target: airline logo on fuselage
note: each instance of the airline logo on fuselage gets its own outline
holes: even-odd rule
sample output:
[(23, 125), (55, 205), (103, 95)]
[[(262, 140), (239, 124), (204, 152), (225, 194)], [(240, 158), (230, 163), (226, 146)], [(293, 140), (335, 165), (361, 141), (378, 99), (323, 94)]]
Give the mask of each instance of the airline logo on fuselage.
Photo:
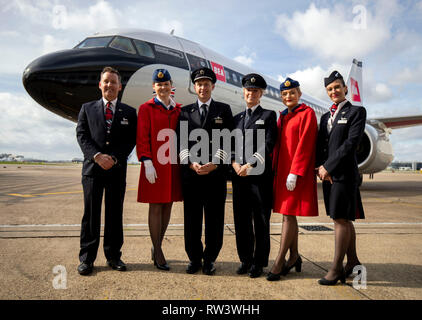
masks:
[(219, 80), (225, 82), (226, 82), (226, 78), (224, 70), (224, 67), (221, 65), (211, 61), (211, 65), (213, 70), (216, 75), (217, 80)]

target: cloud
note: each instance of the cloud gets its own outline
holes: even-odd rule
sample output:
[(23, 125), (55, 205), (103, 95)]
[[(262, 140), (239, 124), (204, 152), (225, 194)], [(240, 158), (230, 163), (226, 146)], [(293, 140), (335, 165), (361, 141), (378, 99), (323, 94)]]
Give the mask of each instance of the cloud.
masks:
[(241, 47), (239, 50), (240, 55), (235, 57), (234, 60), (240, 63), (249, 66), (247, 67), (252, 67), (252, 66), (256, 60), (257, 56), (258, 55), (254, 52), (250, 52), (252, 51), (246, 46)]
[(5, 92), (0, 92), (0, 99), (2, 103), (0, 106), (0, 126), (2, 129), (0, 135), (0, 152), (21, 154), (29, 158), (63, 160), (69, 159), (82, 156), (76, 141), (75, 124), (69, 121), (62, 119), (38, 105), (29, 98), (18, 94), (12, 94)]
[(292, 47), (311, 51), (320, 57), (327, 59), (333, 59), (343, 61), (349, 61), (353, 58), (358, 58), (374, 51), (390, 38), (390, 31), (388, 21), (390, 13), (388, 10), (382, 10), (378, 15), (374, 15), (365, 7), (361, 5), (352, 8), (341, 5), (337, 5), (332, 8), (317, 8), (313, 2), (305, 12), (295, 11), (291, 18), (285, 14), (279, 15), (276, 20), (276, 32), (282, 36)]

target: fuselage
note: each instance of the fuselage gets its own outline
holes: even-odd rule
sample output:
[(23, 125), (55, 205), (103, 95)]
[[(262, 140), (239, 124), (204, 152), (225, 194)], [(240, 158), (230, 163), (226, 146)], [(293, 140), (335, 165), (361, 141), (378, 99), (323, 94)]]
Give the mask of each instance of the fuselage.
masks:
[[(137, 109), (143, 103), (153, 97), (152, 74), (155, 69), (162, 67), (170, 71), (175, 91), (175, 100), (183, 105), (190, 104), (197, 99), (190, 77), (190, 72), (199, 67), (209, 67), (217, 74), (217, 82), (212, 95), (215, 100), (226, 102), (232, 107), (233, 114), (237, 114), (245, 109), (241, 79), (246, 74), (259, 72), (191, 41), (170, 34), (136, 29), (116, 29), (99, 33), (87, 38), (72, 49), (51, 53), (40, 57), (28, 65), (23, 74), (23, 83), (25, 88), (35, 101), (49, 110), (65, 118), (76, 122), (81, 105), (86, 102), (99, 99), (102, 95), (98, 87), (101, 70), (106, 66), (112, 66), (118, 69), (122, 77), (122, 90), (118, 96), (121, 101)], [(279, 82), (262, 74), (268, 85), (260, 104), (265, 108), (278, 112), (285, 109), (280, 99)], [(322, 114), (328, 111), (328, 103), (302, 93), (301, 101), (314, 109), (318, 122)], [(364, 145), (357, 151), (358, 163), (367, 164), (372, 141), (363, 141)], [(370, 168), (363, 173), (372, 173)]]

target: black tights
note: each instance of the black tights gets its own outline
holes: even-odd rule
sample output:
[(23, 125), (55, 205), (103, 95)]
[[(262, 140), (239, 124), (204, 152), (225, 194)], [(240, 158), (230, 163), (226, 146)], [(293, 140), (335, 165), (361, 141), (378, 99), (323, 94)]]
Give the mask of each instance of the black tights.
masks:
[(171, 210), (173, 202), (168, 203), (150, 203), (149, 208), (149, 221), (148, 219), (150, 235), (153, 247), (153, 255), (158, 264), (165, 264), (166, 262), (161, 246), (166, 231), (170, 220)]

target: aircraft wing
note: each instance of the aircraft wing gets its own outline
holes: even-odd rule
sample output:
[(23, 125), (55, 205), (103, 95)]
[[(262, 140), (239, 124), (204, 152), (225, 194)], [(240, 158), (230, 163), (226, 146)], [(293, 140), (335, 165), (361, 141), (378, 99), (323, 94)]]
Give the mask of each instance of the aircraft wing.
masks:
[(383, 123), (387, 128), (391, 128), (392, 129), (409, 127), (413, 126), (422, 125), (422, 115), (416, 115), (414, 116), (397, 117), (385, 118), (381, 118), (371, 119), (370, 122), (375, 121)]

